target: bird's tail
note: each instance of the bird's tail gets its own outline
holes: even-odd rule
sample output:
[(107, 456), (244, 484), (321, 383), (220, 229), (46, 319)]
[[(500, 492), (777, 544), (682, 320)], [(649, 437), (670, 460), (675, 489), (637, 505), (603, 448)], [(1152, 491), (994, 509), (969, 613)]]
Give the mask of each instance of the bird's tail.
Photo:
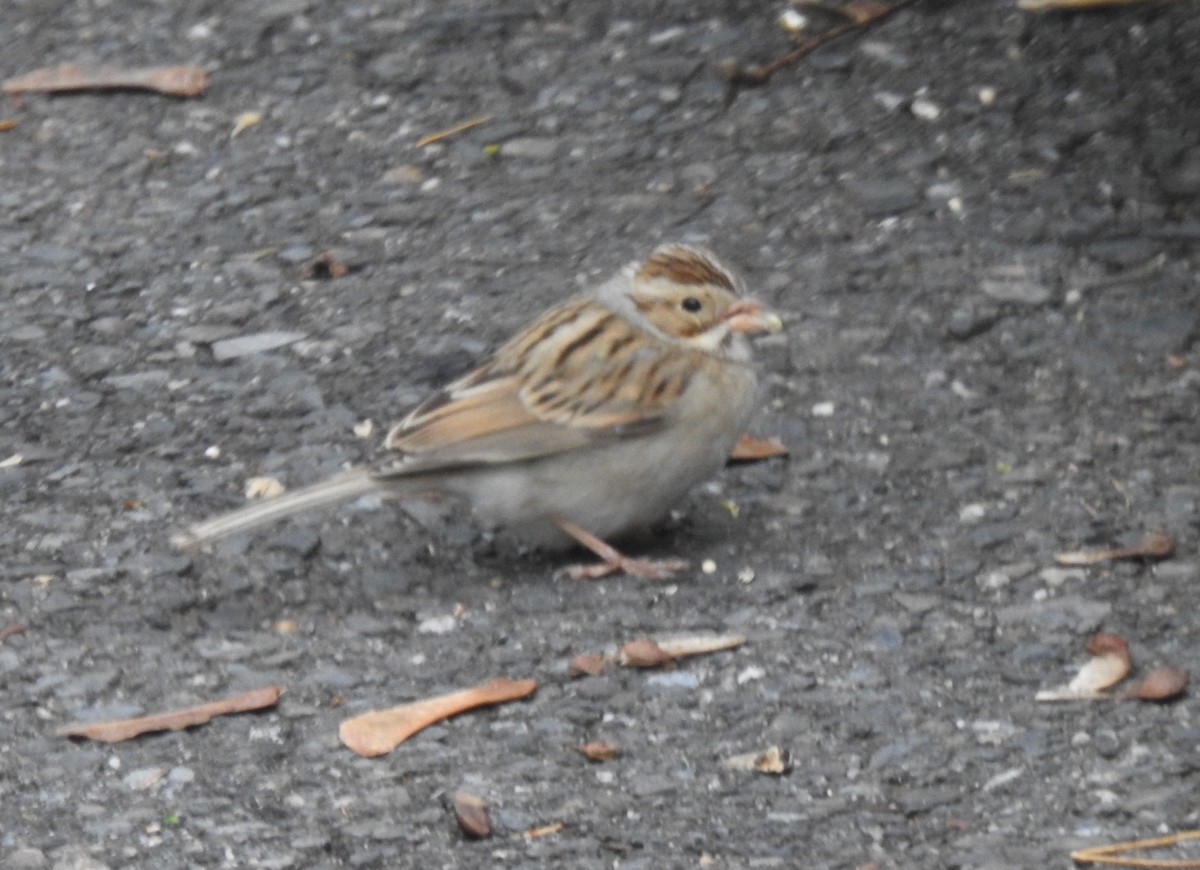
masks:
[(234, 534), (251, 530), (291, 515), (349, 500), (385, 488), (366, 467), (347, 471), (322, 482), (232, 511), (195, 524), (172, 537), (172, 544), (183, 549), (192, 549)]

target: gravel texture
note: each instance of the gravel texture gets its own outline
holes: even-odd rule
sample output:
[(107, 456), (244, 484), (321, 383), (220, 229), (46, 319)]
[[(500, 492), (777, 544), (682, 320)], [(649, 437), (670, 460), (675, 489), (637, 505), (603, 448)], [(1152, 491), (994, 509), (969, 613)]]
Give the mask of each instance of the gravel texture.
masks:
[[(1140, 669), (1164, 662), (1195, 669), (1200, 639), (1200, 254), (1200, 20), (1194, 3), (1145, 4), (1090, 13), (1030, 15), (1008, 0), (923, 1), (749, 89), (732, 90), (717, 69), (727, 56), (761, 63), (788, 50), (769, 3), (685, 2), (127, 3), (9, 0), (0, 16), (5, 76), (53, 63), (198, 63), (211, 71), (210, 89), (196, 101), (133, 92), (25, 98), (0, 110), (21, 123), (0, 135), (0, 458), (23, 457), (0, 469), (0, 626), (23, 626), (0, 641), (0, 865), (16, 868), (617, 867), (1068, 868), (1070, 849), (1200, 826), (1200, 720), (1193, 695), (1172, 704), (1035, 704), (1035, 691), (1068, 680), (1097, 629), (1125, 634)], [(239, 503), (247, 478), (264, 474), (298, 485), (372, 454), (387, 423), (546, 306), (670, 239), (709, 244), (785, 315), (786, 335), (759, 343), (771, 394), (755, 432), (783, 437), (792, 457), (732, 469), (696, 494), (642, 551), (715, 562), (669, 583), (553, 580), (561, 557), (523, 555), (442, 506), (356, 505), (189, 555), (171, 551), (172, 528)], [(540, 681), (534, 698), (435, 725), (382, 759), (359, 759), (337, 743), (345, 716), (477, 683), (498, 674)], [(56, 737), (61, 725), (188, 705), (277, 681), (287, 689), (276, 709), (110, 746)], [(629, 639), (697, 631), (744, 632), (746, 646), (663, 670), (570, 679), (569, 657)], [(1178, 542), (1173, 559), (1059, 570), (1056, 551), (1128, 543), (1157, 527)], [(460, 789), (487, 801), (496, 836), (470, 842), (457, 829), (447, 799)], [(784, 776), (726, 770), (724, 759), (774, 745), (791, 753)], [(590, 764), (573, 747), (594, 739), (621, 746), (614, 761)], [(491, 121), (421, 149), (419, 137), (484, 114)], [(325, 280), (305, 269), (330, 249), (350, 274)], [(561, 831), (533, 839), (520, 832), (559, 821)], [(254, 110), (262, 121), (231, 136), (240, 115)]]

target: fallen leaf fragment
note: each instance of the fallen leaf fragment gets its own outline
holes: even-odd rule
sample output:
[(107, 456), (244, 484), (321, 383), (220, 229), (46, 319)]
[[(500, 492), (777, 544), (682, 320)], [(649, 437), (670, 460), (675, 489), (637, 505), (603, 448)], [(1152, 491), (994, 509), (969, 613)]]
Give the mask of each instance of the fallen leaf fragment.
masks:
[(618, 754), (619, 749), (616, 745), (602, 741), (592, 741), (575, 747), (579, 752), (585, 756), (588, 760), (598, 762), (611, 760)]
[(1130, 671), (1130, 660), (1127, 642), (1120, 635), (1101, 633), (1090, 638), (1087, 648), (1094, 658), (1082, 666), (1076, 675), (1066, 686), (1037, 692), (1036, 701), (1054, 701), (1102, 698), (1104, 690), (1121, 681)]
[(168, 774), (168, 768), (164, 767), (150, 768), (135, 771), (125, 778), (124, 783), (134, 790), (147, 790), (162, 780)]
[(263, 118), (262, 113), (254, 111), (240, 113), (235, 120), (234, 126), (230, 134), (230, 139), (234, 138), (247, 129), (261, 122)]
[(1165, 701), (1174, 699), (1184, 692), (1189, 682), (1189, 675), (1187, 671), (1173, 666), (1159, 666), (1148, 673), (1128, 695), (1144, 701)]
[(787, 456), (789, 451), (779, 438), (774, 437), (763, 439), (747, 434), (743, 434), (735, 445), (730, 454), (729, 459), (736, 461), (756, 461), (779, 456)]
[(105, 742), (120, 742), (147, 733), (166, 730), (181, 730), (205, 723), (216, 716), (257, 710), (275, 706), (283, 690), (281, 686), (272, 685), (228, 698), (192, 707), (141, 717), (95, 723), (76, 723), (59, 730), (58, 736), (79, 737)]
[(470, 119), (437, 132), (422, 137), (416, 142), (416, 147), (420, 148), (483, 124), (492, 120), (492, 116), (486, 115)]
[(674, 658), (680, 658), (711, 653), (735, 648), (744, 644), (747, 639), (742, 635), (731, 634), (727, 635), (689, 635), (657, 640), (657, 644), (659, 648)]
[(597, 676), (603, 673), (608, 660), (602, 653), (583, 653), (572, 658), (568, 665), (568, 670), (571, 676)]
[(200, 68), (186, 65), (127, 69), (112, 67), (84, 68), (70, 63), (38, 69), (23, 75), (5, 80), (0, 87), (7, 93), (41, 92), (45, 93), (90, 90), (134, 89), (153, 91), (174, 96), (193, 97), (203, 92), (207, 85), (207, 73)]
[(860, 25), (868, 23), (875, 19), (887, 14), (890, 10), (886, 4), (872, 0), (851, 0), (853, 1), (841, 7), (839, 11), (855, 24)]
[(277, 478), (263, 476), (249, 478), (246, 482), (244, 489), (246, 499), (264, 499), (277, 497), (285, 491), (286, 487)]
[(1130, 841), (1073, 851), (1070, 856), (1074, 862), (1082, 864), (1101, 864), (1109, 866), (1146, 868), (1174, 868), (1194, 870), (1200, 870), (1200, 859), (1162, 859), (1131, 857), (1124, 857), (1124, 853), (1137, 850), (1144, 850), (1169, 847), (1191, 840), (1200, 839), (1200, 830), (1189, 830), (1162, 837)]
[(674, 656), (664, 650), (654, 641), (647, 639), (639, 639), (622, 645), (618, 651), (617, 660), (622, 666), (643, 667), (655, 667), (672, 660)]
[(475, 795), (470, 793), (460, 791), (454, 793), (451, 798), (451, 802), (456, 820), (460, 828), (466, 836), (475, 839), (488, 838), (492, 832), (488, 808), (482, 799)]
[(23, 633), (26, 630), (24, 625), (17, 623), (12, 623), (0, 628), (0, 641), (3, 641), (12, 636)]
[(600, 675), (609, 661), (615, 661), (622, 666), (646, 668), (656, 667), (681, 658), (732, 649), (745, 643), (747, 639), (741, 635), (709, 635), (697, 634), (654, 640), (643, 638), (628, 642), (620, 646), (615, 655), (606, 655), (599, 653), (585, 653), (573, 657), (567, 666), (571, 676)]
[(557, 833), (565, 827), (565, 822), (557, 822), (552, 824), (536, 827), (528, 830), (524, 832), (523, 836), (528, 839), (535, 839), (551, 835)]
[(616, 657), (619, 664), (624, 666), (645, 667), (654, 667), (675, 659), (711, 653), (735, 648), (745, 643), (747, 639), (741, 635), (688, 635), (657, 640), (643, 639), (632, 641), (621, 646)]
[(411, 164), (407, 164), (387, 170), (382, 177), (382, 181), (389, 184), (419, 184), (425, 180), (425, 173), (418, 167)]
[(1057, 554), (1054, 559), (1057, 565), (1075, 567), (1089, 566), (1112, 560), (1135, 559), (1163, 559), (1172, 555), (1176, 549), (1172, 539), (1161, 533), (1155, 532), (1148, 535), (1136, 544), (1128, 547), (1094, 550), (1075, 551)]
[(791, 769), (791, 762), (790, 753), (778, 746), (771, 746), (764, 750), (737, 755), (726, 759), (723, 764), (726, 769), (740, 771), (749, 771), (779, 775), (786, 773)]
[(499, 677), (480, 685), (384, 710), (374, 711), (345, 720), (340, 725), (339, 736), (343, 744), (360, 755), (372, 757), (388, 753), (409, 737), (432, 724), (479, 706), (493, 705), (523, 698), (533, 693), (537, 684), (533, 679), (517, 680)]
[(1057, 9), (1080, 9), (1122, 5), (1132, 5), (1136, 3), (1149, 2), (1149, 0), (1018, 0), (1017, 8), (1027, 11), (1041, 11)]
[(7, 118), (5, 119), (0, 119), (0, 132), (5, 132), (16, 128), (21, 123), (19, 118)]

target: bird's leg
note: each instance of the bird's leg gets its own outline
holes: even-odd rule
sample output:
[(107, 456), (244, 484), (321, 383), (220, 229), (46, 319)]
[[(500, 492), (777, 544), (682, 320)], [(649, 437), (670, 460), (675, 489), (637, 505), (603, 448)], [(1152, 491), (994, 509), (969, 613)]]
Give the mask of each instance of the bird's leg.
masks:
[(666, 579), (678, 572), (687, 569), (690, 564), (685, 560), (672, 559), (662, 560), (637, 559), (626, 556), (604, 541), (572, 522), (558, 516), (553, 520), (561, 529), (601, 559), (599, 563), (587, 565), (572, 565), (561, 570), (572, 579), (593, 579), (619, 572), (647, 579)]

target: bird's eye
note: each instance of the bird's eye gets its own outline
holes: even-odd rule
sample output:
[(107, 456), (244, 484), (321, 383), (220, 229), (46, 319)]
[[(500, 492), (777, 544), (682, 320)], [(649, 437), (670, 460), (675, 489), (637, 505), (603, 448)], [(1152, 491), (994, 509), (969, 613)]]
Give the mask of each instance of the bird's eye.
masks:
[(703, 306), (701, 301), (692, 295), (683, 299), (681, 304), (683, 309), (688, 312), (693, 313), (699, 312)]

